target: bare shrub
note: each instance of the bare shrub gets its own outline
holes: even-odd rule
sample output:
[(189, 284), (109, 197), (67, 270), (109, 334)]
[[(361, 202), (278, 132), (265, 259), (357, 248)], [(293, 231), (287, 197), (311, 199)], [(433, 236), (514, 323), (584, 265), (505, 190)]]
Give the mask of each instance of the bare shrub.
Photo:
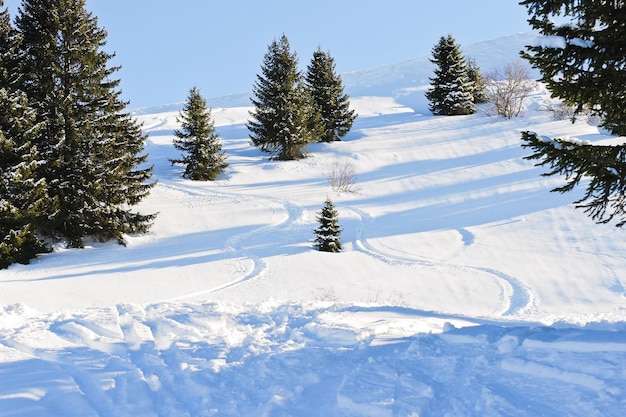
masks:
[(521, 60), (515, 60), (493, 70), (486, 75), (488, 82), (486, 93), (488, 97), (488, 101), (494, 105), (498, 115), (507, 118), (518, 117), (524, 107), (524, 101), (534, 89), (535, 85), (535, 81), (531, 79), (529, 66)]
[(551, 113), (554, 120), (569, 120), (573, 122), (581, 118), (592, 124), (598, 125), (601, 121), (601, 118), (587, 107), (583, 107), (582, 110), (577, 110), (576, 106), (567, 104), (562, 102), (554, 104), (547, 109)]
[(326, 174), (326, 176), (333, 190), (337, 192), (354, 192), (358, 190), (355, 187), (357, 176), (355, 170), (354, 165), (347, 160), (342, 161), (344, 162), (335, 161), (331, 166), (329, 170)]

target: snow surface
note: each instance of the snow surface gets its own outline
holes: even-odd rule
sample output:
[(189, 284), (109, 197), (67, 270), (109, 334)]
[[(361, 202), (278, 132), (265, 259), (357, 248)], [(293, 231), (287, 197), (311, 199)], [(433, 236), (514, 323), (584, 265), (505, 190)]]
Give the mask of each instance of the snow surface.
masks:
[[(177, 155), (172, 143), (177, 111), (138, 114), (149, 136), (147, 147), (158, 183), (140, 210), (160, 213), (149, 234), (128, 237), (126, 246), (94, 243), (83, 250), (58, 249), (27, 266), (17, 265), (0, 272), (0, 417), (9, 416), (408, 416), (622, 416), (626, 407), (626, 247), (622, 229), (596, 224), (571, 205), (578, 195), (549, 193), (563, 179), (541, 177), (542, 170), (522, 158), (530, 152), (519, 147), (521, 130), (594, 142), (616, 140), (584, 122), (553, 121), (545, 110), (550, 100), (540, 87), (529, 99), (523, 117), (505, 121), (482, 111), (473, 116), (433, 117), (418, 103), (409, 108), (397, 95), (353, 96), (352, 104), (360, 116), (344, 142), (312, 144), (309, 159), (287, 162), (272, 161), (248, 144), (247, 107), (214, 108), (212, 112), (231, 166), (217, 182), (197, 183), (181, 178), (183, 167), (170, 165), (167, 158)], [(329, 196), (339, 212), (344, 252), (336, 254), (313, 251), (315, 217)], [(326, 178), (335, 162), (352, 164), (358, 175), (354, 193), (335, 193)]]

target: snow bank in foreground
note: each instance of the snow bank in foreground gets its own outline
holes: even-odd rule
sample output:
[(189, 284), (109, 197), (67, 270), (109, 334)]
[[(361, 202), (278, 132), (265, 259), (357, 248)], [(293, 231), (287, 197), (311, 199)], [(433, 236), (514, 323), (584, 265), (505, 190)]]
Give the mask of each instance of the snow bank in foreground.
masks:
[(12, 384), (0, 384), (0, 416), (105, 416), (412, 416), (435, 415), (466, 416), (619, 416), (626, 406), (626, 329), (575, 329), (462, 320), (401, 308), (313, 304), (305, 305), (264, 303), (247, 309), (230, 305), (212, 304), (159, 304), (142, 307), (132, 305), (41, 315), (20, 305), (7, 307), (0, 314), (0, 374)]

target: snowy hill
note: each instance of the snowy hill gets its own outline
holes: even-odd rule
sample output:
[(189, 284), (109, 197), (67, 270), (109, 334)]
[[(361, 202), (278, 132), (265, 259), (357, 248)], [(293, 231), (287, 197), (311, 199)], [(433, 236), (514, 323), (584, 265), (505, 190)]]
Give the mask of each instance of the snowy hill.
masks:
[[(413, 59), (370, 69), (343, 74), (342, 77), (346, 91), (351, 97), (374, 96), (392, 97), (399, 103), (412, 108), (416, 111), (426, 113), (428, 108), (423, 94), (430, 82), (428, 77), (432, 77), (434, 66), (429, 60), (430, 56), (420, 56)], [(485, 73), (514, 60), (520, 59), (519, 53), (527, 45), (536, 43), (539, 35), (529, 32), (504, 37), (492, 40), (461, 46), (462, 51), (467, 58), (475, 60), (478, 66)], [(212, 97), (206, 99), (210, 107), (219, 108), (250, 106), (251, 92), (245, 92), (221, 97)], [(183, 102), (145, 108), (135, 109), (135, 113), (140, 115), (175, 111), (179, 111), (184, 103)], [(300, 66), (306, 68), (308, 58), (301, 58)], [(538, 76), (537, 72), (532, 73)]]
[[(577, 196), (549, 193), (562, 179), (540, 177), (542, 171), (523, 159), (527, 152), (520, 147), (520, 131), (529, 129), (551, 136), (572, 136), (595, 142), (614, 140), (585, 122), (553, 121), (545, 108), (550, 99), (540, 87), (529, 100), (523, 117), (507, 121), (481, 112), (473, 116), (433, 117), (403, 100), (399, 88), (424, 88), (418, 81), (430, 74), (417, 72), (404, 84), (406, 70), (388, 71), (387, 82), (382, 69), (350, 80), (352, 90), (370, 93), (351, 97), (359, 118), (345, 142), (311, 145), (309, 159), (276, 163), (250, 146), (245, 125), (249, 108), (240, 106), (215, 107), (212, 112), (231, 164), (226, 174), (214, 183), (195, 183), (181, 178), (182, 167), (172, 167), (167, 159), (177, 155), (172, 143), (178, 109), (171, 107), (137, 114), (149, 136), (147, 147), (158, 184), (140, 209), (160, 214), (148, 235), (128, 237), (127, 248), (112, 243), (91, 245), (83, 250), (58, 249), (27, 266), (15, 265), (0, 273), (0, 416), (483, 416), (621, 416), (626, 408), (626, 265), (624, 232), (609, 225), (597, 225), (570, 204)], [(344, 253), (321, 253), (312, 249), (315, 215), (329, 195), (339, 210)], [(335, 193), (326, 178), (334, 163), (353, 165), (358, 175), (354, 193)], [(486, 58), (514, 42), (497, 40), (477, 48)]]

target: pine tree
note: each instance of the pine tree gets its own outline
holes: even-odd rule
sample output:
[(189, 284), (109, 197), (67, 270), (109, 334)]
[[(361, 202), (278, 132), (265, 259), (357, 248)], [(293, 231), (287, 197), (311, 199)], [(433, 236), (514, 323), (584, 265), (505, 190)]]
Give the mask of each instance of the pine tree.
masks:
[(215, 130), (214, 123), (211, 117), (211, 111), (207, 107), (206, 101), (202, 96), (197, 88), (193, 87), (190, 91), (187, 101), (177, 120), (181, 125), (182, 130), (175, 130), (174, 134), (178, 138), (174, 140), (175, 148), (186, 153), (179, 159), (169, 159), (173, 164), (177, 163), (186, 165), (184, 177), (200, 181), (213, 180), (226, 169), (228, 165), (219, 137)]
[[(27, 100), (24, 94), (14, 90), (14, 86), (17, 75), (15, 71), (15, 57), (18, 40), (11, 26), (8, 10), (3, 10), (0, 14), (0, 269), (5, 268), (14, 262), (27, 263), (38, 254), (50, 251), (49, 247), (40, 239), (31, 223), (36, 223), (43, 213), (48, 200), (45, 191), (45, 182), (36, 180), (34, 173), (38, 163), (37, 149), (31, 146), (30, 140), (41, 126), (35, 125), (35, 114), (27, 105)], [(0, 8), (4, 4), (0, 1)]]
[(459, 46), (451, 35), (441, 37), (437, 45), (433, 48), (431, 62), (437, 65), (434, 71), (436, 77), (430, 78), (431, 86), (425, 94), (430, 103), (429, 108), (434, 115), (466, 115), (475, 113), (474, 100), (474, 84), (470, 78), (468, 65), (460, 50)]
[(320, 141), (327, 142), (338, 141), (349, 132), (356, 117), (354, 110), (350, 110), (349, 96), (344, 91), (341, 77), (336, 74), (334, 58), (327, 52), (323, 52), (318, 46), (318, 50), (314, 52), (313, 57), (307, 69), (305, 79), (312, 98), (317, 117), (317, 122), (321, 123)]
[(291, 52), (288, 38), (283, 34), (280, 40), (274, 40), (269, 46), (262, 67), (262, 74), (257, 74), (257, 80), (253, 89), (254, 96), (251, 100), (256, 110), (249, 112), (253, 119), (247, 122), (247, 126), (250, 131), (250, 138), (253, 145), (281, 160), (291, 160), (304, 158), (307, 145), (316, 140), (315, 131), (311, 129), (311, 120), (313, 116), (313, 109), (310, 96), (303, 85), (301, 73), (297, 69), (298, 62), (296, 54)]
[(48, 235), (67, 240), (70, 247), (83, 247), (83, 237), (89, 236), (102, 240), (116, 239), (123, 244), (123, 234), (146, 232), (154, 216), (132, 212), (130, 208), (147, 196), (154, 183), (147, 183), (152, 176), (152, 167), (141, 167), (146, 161), (147, 155), (142, 155), (145, 139), (138, 124), (125, 110), (127, 103), (120, 99), (119, 81), (112, 78), (118, 67), (108, 67), (108, 61), (114, 56), (101, 50), (106, 43), (106, 31), (98, 27), (97, 19), (85, 10), (85, 0), (24, 0), (16, 21), (16, 26), (22, 38), (20, 46), (20, 88), (27, 94), (30, 106), (37, 112), (38, 122), (46, 122), (33, 142), (45, 163), (39, 166), (36, 174), (47, 182), (47, 191), (52, 203), (46, 222), (38, 226)]
[(340, 235), (343, 230), (340, 226), (338, 220), (338, 213), (331, 200), (327, 197), (324, 208), (318, 214), (317, 219), (320, 224), (314, 231), (317, 237), (315, 241), (315, 245), (320, 251), (331, 252), (340, 252), (342, 248), (340, 239)]
[(580, 141), (569, 139), (553, 139), (540, 136), (533, 132), (522, 132), (523, 147), (532, 149), (535, 153), (524, 158), (528, 160), (539, 160), (536, 166), (549, 166), (551, 170), (542, 176), (549, 176), (557, 174), (564, 175), (567, 181), (566, 185), (556, 188), (550, 191), (563, 193), (571, 191), (585, 178), (587, 184), (584, 196), (575, 202), (577, 208), (582, 208), (591, 218), (599, 223), (605, 224), (617, 219), (616, 227), (622, 227), (626, 222), (626, 146), (600, 146)]
[(626, 4), (622, 0), (601, 1), (559, 0), (547, 1), (526, 0), (519, 3), (526, 6), (530, 16), (529, 22), (533, 28), (543, 35), (559, 41), (550, 43), (543, 42), (539, 45), (527, 46), (522, 56), (541, 72), (541, 79), (553, 96), (561, 99), (565, 104), (574, 106), (577, 113), (589, 111), (601, 118), (601, 125), (613, 133), (622, 136), (626, 135), (626, 112), (624, 108), (624, 97), (626, 97), (626, 75), (624, 59), (624, 46), (626, 42)]
[(33, 124), (34, 114), (27, 106), (25, 95), (17, 93), (11, 94), (4, 88), (0, 88), (0, 268), (4, 268), (15, 262), (26, 263), (40, 253), (49, 252), (49, 247), (39, 238), (35, 225), (41, 221), (48, 204), (45, 181), (37, 179), (34, 174), (38, 164), (38, 153), (28, 140), (29, 135), (37, 131), (38, 127)]
[[(574, 106), (577, 112), (589, 110), (602, 118), (602, 125), (618, 135), (626, 135), (626, 113), (624, 109), (624, 97), (626, 93), (626, 74), (624, 70), (624, 46), (626, 42), (626, 4), (622, 1), (599, 1), (557, 0), (548, 2), (527, 0), (519, 3), (526, 6), (531, 17), (529, 23), (542, 34), (560, 40), (557, 44), (544, 43), (538, 46), (529, 46), (521, 55), (542, 72), (541, 78), (553, 95), (560, 98), (568, 105)], [(523, 147), (532, 149), (534, 153), (525, 159), (540, 161), (536, 165), (550, 167), (550, 171), (544, 175), (564, 175), (567, 184), (551, 191), (564, 193), (573, 190), (584, 178), (587, 185), (583, 197), (575, 202), (577, 208), (581, 208), (593, 219), (600, 223), (607, 223), (617, 219), (616, 226), (621, 228), (626, 222), (626, 145), (600, 145), (568, 139), (555, 139), (544, 137), (532, 132), (522, 132)], [(555, 16), (566, 23), (555, 24)]]
[(486, 91), (487, 82), (475, 60), (471, 58), (468, 62), (468, 76), (470, 80), (473, 84), (473, 100), (474, 104), (479, 104), (488, 102), (488, 97)]

